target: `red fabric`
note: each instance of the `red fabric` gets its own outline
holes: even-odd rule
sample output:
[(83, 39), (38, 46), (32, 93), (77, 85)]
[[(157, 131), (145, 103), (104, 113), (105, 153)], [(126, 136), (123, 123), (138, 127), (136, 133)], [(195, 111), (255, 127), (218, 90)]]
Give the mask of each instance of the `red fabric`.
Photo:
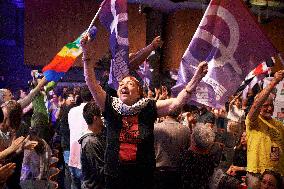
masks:
[(119, 156), (120, 160), (126, 162), (131, 162), (136, 161), (137, 145), (141, 140), (139, 138), (138, 121), (138, 117), (137, 115), (135, 116), (126, 116), (122, 118), (123, 126), (120, 133), (120, 137), (119, 139), (120, 143)]
[(46, 65), (43, 69), (43, 72), (47, 70), (54, 70), (58, 72), (67, 72), (71, 66), (72, 66), (75, 61), (75, 59), (71, 57), (62, 57), (58, 55), (56, 55), (53, 60), (52, 60), (50, 64)]
[(238, 188), (241, 189), (248, 189), (248, 187), (244, 185), (242, 185)]

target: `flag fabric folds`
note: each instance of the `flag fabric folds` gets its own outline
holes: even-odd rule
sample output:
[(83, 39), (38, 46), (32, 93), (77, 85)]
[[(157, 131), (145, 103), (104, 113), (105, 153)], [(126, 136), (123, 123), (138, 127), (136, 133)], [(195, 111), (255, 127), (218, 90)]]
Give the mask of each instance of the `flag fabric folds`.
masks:
[(111, 65), (110, 70), (109, 79), (108, 83), (112, 88), (117, 89), (119, 80), (122, 80), (125, 76), (129, 75), (129, 53), (128, 30), (128, 23), (127, 4), (127, 0), (106, 0), (102, 7), (100, 14), (100, 21), (106, 28), (110, 34), (109, 42), (112, 55)]
[(188, 47), (183, 56), (179, 70), (179, 75), (177, 83), (172, 89), (173, 94), (178, 94), (191, 79), (200, 61), (208, 61), (208, 72), (196, 89), (192, 96), (192, 101), (216, 108), (223, 106), (228, 99), (238, 88), (249, 72), (255, 68), (261, 63), (276, 54), (277, 51), (262, 31), (260, 27), (249, 11), (241, 0), (227, 1), (229, 0), (212, 0), (209, 5)]
[[(43, 73), (47, 81), (55, 81), (55, 82), (59, 81), (70, 68), (71, 68), (75, 61), (77, 57), (81, 55), (82, 51), (81, 47), (80, 46), (80, 41), (82, 36), (85, 32), (79, 36), (75, 41), (67, 44), (60, 50), (50, 63), (43, 68)], [(92, 40), (94, 39), (96, 34), (97, 30), (95, 26), (94, 26), (90, 29), (89, 34)]]
[(265, 76), (271, 72), (271, 67), (273, 67), (274, 63), (271, 58), (270, 60), (269, 60), (258, 65), (255, 69), (250, 72), (242, 83), (240, 87), (238, 88), (237, 92), (238, 92), (242, 91), (243, 93), (242, 98), (245, 99), (247, 98), (247, 94), (249, 90), (253, 88), (256, 84), (262, 81), (265, 77)]

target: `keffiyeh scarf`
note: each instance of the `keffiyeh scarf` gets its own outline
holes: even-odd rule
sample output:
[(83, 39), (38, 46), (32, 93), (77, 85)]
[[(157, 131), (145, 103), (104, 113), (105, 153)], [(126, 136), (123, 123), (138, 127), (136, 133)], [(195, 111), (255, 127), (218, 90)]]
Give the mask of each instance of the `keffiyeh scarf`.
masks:
[(150, 100), (149, 98), (143, 98), (141, 99), (137, 102), (131, 106), (129, 106), (122, 102), (119, 98), (113, 97), (112, 98), (112, 107), (120, 114), (124, 116), (134, 115), (138, 113), (144, 108), (145, 108)]

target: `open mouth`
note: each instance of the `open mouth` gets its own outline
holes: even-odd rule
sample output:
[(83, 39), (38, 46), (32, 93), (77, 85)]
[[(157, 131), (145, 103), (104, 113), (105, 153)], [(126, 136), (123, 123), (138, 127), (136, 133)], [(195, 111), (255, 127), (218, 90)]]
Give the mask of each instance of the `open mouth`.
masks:
[(129, 94), (129, 93), (128, 89), (124, 88), (122, 89), (121, 90), (121, 94)]

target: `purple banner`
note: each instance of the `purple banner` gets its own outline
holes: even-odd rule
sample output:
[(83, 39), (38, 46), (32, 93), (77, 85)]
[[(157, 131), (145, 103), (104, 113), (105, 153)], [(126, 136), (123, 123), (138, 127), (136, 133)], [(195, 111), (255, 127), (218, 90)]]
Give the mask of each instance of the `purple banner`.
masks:
[(112, 57), (109, 78), (108, 82), (112, 88), (117, 89), (118, 87), (118, 82), (124, 78), (125, 76), (129, 75), (129, 68), (128, 66), (129, 62), (128, 57), (129, 59), (129, 52), (128, 31), (128, 27), (127, 0), (106, 0), (106, 3), (102, 7), (100, 15), (100, 21), (106, 28), (110, 34), (110, 48), (112, 53)]
[(216, 108), (223, 106), (228, 99), (238, 88), (249, 72), (255, 68), (259, 64), (268, 59), (277, 53), (277, 51), (262, 31), (260, 27), (249, 11), (241, 0), (212, 0), (207, 9), (188, 47), (183, 56), (179, 70), (179, 74), (177, 83), (172, 89), (173, 94), (177, 95), (191, 79), (200, 61), (208, 61), (208, 72), (199, 85), (192, 97), (192, 101)]

